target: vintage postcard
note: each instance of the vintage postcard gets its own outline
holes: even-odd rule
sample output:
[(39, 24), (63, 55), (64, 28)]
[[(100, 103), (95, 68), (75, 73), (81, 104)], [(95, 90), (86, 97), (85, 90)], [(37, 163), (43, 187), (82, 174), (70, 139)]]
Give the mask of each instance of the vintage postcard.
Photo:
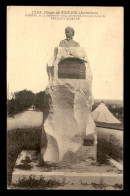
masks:
[(7, 9), (7, 179), (8, 189), (45, 190), (123, 190), (123, 74), (124, 24), (124, 7), (68, 6), (8, 6)]

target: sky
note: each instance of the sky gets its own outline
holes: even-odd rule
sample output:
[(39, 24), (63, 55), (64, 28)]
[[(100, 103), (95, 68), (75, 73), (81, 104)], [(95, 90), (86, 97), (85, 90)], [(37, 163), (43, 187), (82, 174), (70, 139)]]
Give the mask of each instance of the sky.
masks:
[[(7, 86), (9, 83), (9, 96), (11, 99), (11, 94), (16, 91), (19, 91), (25, 89), (30, 90), (36, 93), (40, 91), (44, 91), (48, 82), (48, 78), (46, 70), (46, 66), (49, 59), (53, 56), (54, 48), (59, 45), (59, 42), (65, 38), (65, 33), (64, 31), (67, 26), (73, 27), (75, 31), (74, 40), (80, 43), (81, 47), (85, 48), (90, 66), (93, 73), (92, 92), (95, 99), (123, 99), (123, 59), (124, 39), (123, 35), (124, 31), (123, 16), (123, 7), (79, 7), (81, 6), (73, 7), (63, 7), (27, 6), (8, 6), (7, 9)], [(85, 17), (86, 14), (78, 20), (60, 20), (59, 18), (52, 20), (47, 13), (47, 17), (25, 16), (33, 11), (52, 12), (60, 11), (98, 12), (98, 15), (103, 17)]]

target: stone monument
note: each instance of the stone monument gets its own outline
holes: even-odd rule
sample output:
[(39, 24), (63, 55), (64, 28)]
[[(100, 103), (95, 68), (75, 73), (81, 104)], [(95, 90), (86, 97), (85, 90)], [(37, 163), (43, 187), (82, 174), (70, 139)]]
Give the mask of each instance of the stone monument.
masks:
[(91, 115), (92, 107), (94, 101), (93, 99), (91, 87), (92, 83), (92, 73), (89, 65), (87, 61), (86, 53), (84, 49), (80, 47), (79, 43), (73, 40), (74, 33), (74, 29), (70, 27), (65, 28), (66, 39), (60, 42), (59, 46), (54, 49), (54, 54), (52, 58), (47, 65), (48, 80), (48, 84), (45, 91), (45, 105), (43, 117), (43, 128), (41, 140), (41, 157), (45, 162), (56, 163), (65, 165), (75, 163), (89, 159), (96, 160), (97, 147), (97, 136), (95, 124), (93, 120)]

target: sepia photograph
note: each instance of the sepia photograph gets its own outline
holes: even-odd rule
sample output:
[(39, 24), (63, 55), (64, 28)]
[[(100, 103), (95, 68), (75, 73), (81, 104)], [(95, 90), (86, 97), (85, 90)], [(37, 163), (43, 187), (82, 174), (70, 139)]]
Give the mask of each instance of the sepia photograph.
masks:
[(6, 6), (7, 12), (7, 100), (7, 189), (20, 190), (123, 190), (124, 186), (123, 181), (123, 152), (124, 113), (123, 98), (124, 34), (124, 7), (100, 6), (11, 6)]

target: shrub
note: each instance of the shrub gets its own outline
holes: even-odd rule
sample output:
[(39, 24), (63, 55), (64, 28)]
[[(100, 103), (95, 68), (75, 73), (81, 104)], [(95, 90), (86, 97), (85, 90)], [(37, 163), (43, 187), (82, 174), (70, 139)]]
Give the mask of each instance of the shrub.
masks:
[(7, 181), (8, 185), (10, 185), (12, 177), (12, 173), (14, 169), (15, 165), (17, 159), (19, 154), (20, 154), (22, 150), (39, 150), (40, 152), (40, 140), (42, 129), (41, 127), (33, 127), (35, 128), (21, 129), (13, 129), (15, 130), (8, 131), (7, 138), (7, 149), (8, 147), (7, 154)]
[(35, 95), (34, 104), (36, 108), (37, 109), (41, 111), (43, 111), (44, 107), (44, 103), (45, 99), (44, 101), (45, 97), (45, 93), (46, 92), (42, 91), (40, 92)]
[(34, 167), (26, 163), (23, 164), (20, 164), (15, 166), (15, 168), (21, 169), (24, 170), (29, 170)]
[(33, 104), (34, 100), (34, 98), (35, 94), (31, 91), (25, 90), (21, 90), (23, 91), (16, 92), (13, 94), (13, 98), (10, 100), (8, 100), (8, 115), (11, 116), (18, 113), (23, 111), (27, 109)]
[(117, 145), (116, 146), (116, 142), (118, 145), (118, 140), (113, 136), (111, 136), (109, 141), (106, 141), (108, 140), (104, 138), (100, 138), (98, 139), (97, 152), (97, 159), (99, 163), (104, 164), (108, 164), (108, 157), (110, 157), (118, 161), (118, 160), (122, 160), (123, 158), (123, 149)]
[(15, 184), (12, 185), (15, 187), (24, 188), (28, 188), (35, 189), (40, 188), (44, 189), (56, 187), (61, 186), (63, 186), (63, 183), (61, 183), (55, 180), (49, 179), (51, 180), (45, 180), (43, 176), (40, 177), (40, 179), (35, 179), (35, 176), (31, 175), (30, 174), (29, 179), (25, 179), (27, 178), (25, 177), (21, 179), (19, 179), (19, 181)]

